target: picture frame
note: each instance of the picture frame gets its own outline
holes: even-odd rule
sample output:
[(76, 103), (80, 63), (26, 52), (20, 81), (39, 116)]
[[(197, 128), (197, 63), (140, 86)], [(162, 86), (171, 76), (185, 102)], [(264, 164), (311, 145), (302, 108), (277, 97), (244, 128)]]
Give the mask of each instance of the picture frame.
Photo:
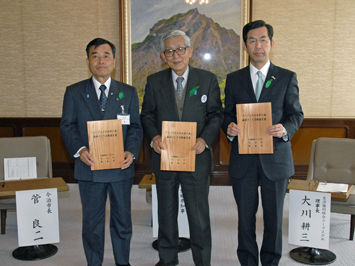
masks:
[[(149, 74), (153, 74), (159, 70), (155, 70), (151, 69), (150, 72), (140, 73), (139, 82), (135, 71), (136, 67), (134, 62), (137, 62), (133, 53), (133, 62), (132, 59), (132, 48), (137, 46), (132, 37), (132, 1), (138, 1), (136, 0), (119, 0), (120, 23), (119, 28), (120, 44), (118, 48), (118, 52), (122, 58), (119, 63), (120, 69), (120, 81), (134, 86), (137, 88), (140, 104), (142, 103), (144, 91), (144, 82)], [(239, 43), (234, 44), (238, 51), (238, 62), (234, 64), (235, 68), (224, 69), (224, 73), (216, 73), (220, 68), (211, 69), (209, 68), (206, 69), (216, 74), (220, 85), (222, 102), (224, 102), (224, 85), (226, 74), (237, 70), (246, 66), (249, 62), (249, 56), (244, 50), (242, 46), (243, 41), (241, 32), (244, 25), (250, 21), (251, 17), (251, 6), (252, 0), (229, 0), (230, 4), (234, 2), (241, 5), (235, 9), (240, 11), (240, 14), (236, 14), (236, 20), (239, 19), (235, 24), (240, 26), (238, 37)], [(150, 17), (160, 18), (155, 21), (156, 23), (161, 20), (171, 20), (174, 16), (165, 13), (163, 7), (160, 15), (156, 13)], [(150, 51), (147, 55), (153, 54), (157, 57), (160, 56), (160, 49), (159, 44), (155, 43), (156, 51)], [(190, 7), (189, 11), (197, 9), (197, 13), (200, 5), (198, 3)], [(149, 66), (153, 65), (162, 69), (164, 62), (162, 62), (160, 67), (158, 63), (153, 64), (149, 62)], [(186, 5), (185, 0), (173, 0), (169, 3), (174, 2), (181, 1), (181, 6)], [(210, 0), (209, 5), (217, 4), (219, 0)], [(156, 24), (152, 23), (149, 25), (151, 33), (154, 25)], [(142, 26), (147, 26), (147, 19), (142, 22)], [(197, 50), (196, 44), (193, 45), (194, 50), (193, 57)], [(202, 66), (196, 65), (196, 67), (202, 68), (207, 67), (207, 63)], [(151, 3), (151, 1), (141, 2), (139, 3)], [(194, 66), (193, 62), (190, 59), (190, 64)], [(147, 12), (139, 12), (139, 14), (144, 14)], [(141, 37), (147, 39), (148, 35)], [(210, 20), (214, 19), (212, 14)], [(198, 62), (201, 60), (197, 59), (194, 61)], [(155, 39), (160, 39), (158, 35)], [(138, 62), (142, 61), (140, 57)], [(215, 21), (219, 26), (218, 21)], [(192, 37), (190, 42), (193, 42)], [(157, 62), (156, 57), (154, 62)], [(181, 13), (177, 14), (181, 16)], [(136, 34), (136, 30), (133, 32)], [(136, 43), (139, 45), (142, 43)], [(141, 70), (143, 67), (139, 67)]]

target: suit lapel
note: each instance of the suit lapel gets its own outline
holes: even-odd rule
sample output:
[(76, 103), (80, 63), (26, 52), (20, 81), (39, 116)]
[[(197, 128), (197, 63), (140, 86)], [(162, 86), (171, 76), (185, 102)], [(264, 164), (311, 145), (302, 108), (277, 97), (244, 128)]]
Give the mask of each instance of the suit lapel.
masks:
[[(175, 88), (173, 83), (171, 69), (169, 69), (171, 68), (167, 69), (165, 73), (166, 75), (162, 78), (161, 82), (162, 84), (161, 88), (162, 88), (160, 92), (165, 102), (168, 107), (167, 110), (170, 110), (167, 112), (172, 112), (172, 121), (179, 121), (179, 117), (175, 96)], [(160, 95), (156, 96), (159, 97), (159, 96)]]
[[(112, 118), (117, 116), (118, 109), (119, 110), (121, 110), (121, 108), (118, 108), (120, 103), (119, 94), (120, 93), (118, 83), (111, 79), (110, 89), (109, 91), (107, 104), (106, 109), (104, 116), (104, 119)], [(121, 97), (123, 98), (125, 93), (122, 90), (122, 93)]]
[(257, 101), (256, 102), (255, 92), (252, 83), (250, 73), (250, 69), (249, 65), (243, 69), (242, 72), (241, 84), (242, 88), (244, 88), (247, 94), (250, 98), (252, 102), (256, 103)]
[(94, 87), (94, 85), (91, 78), (87, 80), (86, 87), (81, 94), (82, 94), (83, 100), (87, 107), (93, 118), (93, 120), (101, 120), (103, 116), (103, 115), (100, 108), (98, 99), (96, 91)]
[(270, 64), (269, 71), (268, 71), (263, 87), (259, 100), (259, 102), (263, 100), (276, 84), (279, 77), (278, 74), (277, 68), (271, 63)]
[(193, 72), (197, 71), (193, 67), (189, 66), (189, 73), (187, 82), (185, 90), (186, 90), (184, 101), (183, 111), (182, 116), (182, 121), (186, 121), (186, 118), (189, 116), (190, 112), (194, 112), (195, 111), (195, 107), (196, 99), (199, 100), (199, 96), (195, 95), (190, 96), (190, 91), (194, 88), (200, 85), (198, 76)]

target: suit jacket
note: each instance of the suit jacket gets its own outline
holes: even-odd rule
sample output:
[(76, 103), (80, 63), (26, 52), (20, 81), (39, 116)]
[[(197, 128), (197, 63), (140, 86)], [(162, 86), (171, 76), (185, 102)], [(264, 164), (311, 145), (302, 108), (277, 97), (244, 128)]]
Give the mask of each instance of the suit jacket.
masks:
[[(238, 179), (244, 177), (259, 155), (264, 172), (270, 180), (278, 180), (290, 177), (294, 174), (294, 170), (293, 159), (290, 140), (294, 134), (299, 128), (303, 120), (303, 114), (299, 99), (299, 91), (296, 73), (290, 71), (276, 66), (271, 63), (259, 100), (259, 102), (271, 102), (272, 108), (272, 118), (273, 124), (281, 123), (287, 131), (288, 141), (285, 141), (281, 138), (273, 138), (274, 154), (246, 155), (239, 155), (238, 148), (238, 137), (235, 137), (232, 142), (232, 149), (230, 157), (229, 172), (230, 176)], [(227, 126), (234, 121), (237, 125), (236, 116), (236, 104), (253, 103), (257, 103), (251, 79), (249, 65), (247, 67), (232, 73), (227, 76), (225, 91), (225, 116), (222, 128), (227, 135)], [(264, 86), (271, 78), (273, 80), (268, 88)]]
[[(73, 157), (81, 147), (85, 146), (89, 148), (87, 126), (87, 121), (117, 119), (117, 114), (122, 113), (121, 105), (124, 105), (125, 113), (130, 114), (130, 125), (123, 125), (122, 127), (124, 146), (124, 151), (130, 151), (137, 159), (141, 141), (143, 136), (143, 132), (139, 116), (139, 105), (137, 93), (135, 88), (126, 84), (111, 79), (111, 83), (105, 112), (101, 111), (96, 91), (91, 77), (90, 78), (67, 87), (64, 97), (62, 117), (60, 127), (61, 134), (69, 154), (75, 159), (75, 167), (74, 174), (76, 179), (85, 181), (104, 182), (116, 182), (134, 177), (134, 165), (132, 164), (129, 168), (124, 170), (118, 169), (101, 170), (91, 171), (90, 166), (86, 165), (78, 158)], [(123, 92), (123, 98), (119, 98), (119, 92)]]
[[(220, 89), (215, 75), (207, 71), (195, 68), (190, 66), (188, 78), (185, 90), (186, 92), (181, 120), (187, 122), (197, 122), (197, 137), (203, 138), (208, 146), (202, 154), (196, 156), (196, 167), (193, 176), (198, 179), (208, 176), (212, 172), (213, 168), (212, 143), (220, 129), (223, 119), (223, 110), (220, 98)], [(172, 78), (172, 71), (170, 68), (148, 76), (147, 81), (144, 99), (142, 107), (141, 118), (145, 134), (150, 142), (156, 136), (162, 134), (162, 121), (180, 121), (175, 96), (175, 90)], [(171, 172), (160, 170), (160, 155), (153, 150), (152, 155), (151, 170), (157, 175), (163, 178), (170, 178)], [(198, 86), (196, 94), (190, 95), (190, 91)], [(201, 98), (207, 96), (205, 103)]]

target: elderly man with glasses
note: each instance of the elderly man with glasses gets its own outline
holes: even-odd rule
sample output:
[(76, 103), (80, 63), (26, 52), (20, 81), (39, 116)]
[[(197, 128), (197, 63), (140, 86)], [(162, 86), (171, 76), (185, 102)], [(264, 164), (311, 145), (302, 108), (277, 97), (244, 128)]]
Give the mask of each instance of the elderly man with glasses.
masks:
[[(189, 66), (189, 60), (192, 55), (193, 49), (190, 44), (190, 39), (183, 31), (175, 30), (163, 35), (161, 39), (161, 56), (170, 67), (164, 70), (149, 76), (147, 80), (141, 115), (141, 119), (145, 133), (151, 143), (152, 149), (152, 157), (151, 168), (156, 177), (156, 181), (158, 201), (158, 212), (159, 230), (158, 235), (159, 261), (155, 266), (165, 266), (178, 265), (178, 226), (177, 222), (178, 210), (178, 188), (181, 183), (189, 223), (191, 247), (194, 264), (200, 266), (209, 266), (211, 262), (211, 233), (208, 197), (210, 180), (209, 176), (213, 168), (212, 143), (219, 131), (223, 120), (223, 110), (220, 98), (220, 89), (215, 75), (207, 71)], [(197, 122), (197, 128), (196, 143), (193, 149), (196, 153), (196, 163), (195, 172), (160, 171), (161, 150), (166, 148), (161, 138), (163, 121), (174, 121)]]

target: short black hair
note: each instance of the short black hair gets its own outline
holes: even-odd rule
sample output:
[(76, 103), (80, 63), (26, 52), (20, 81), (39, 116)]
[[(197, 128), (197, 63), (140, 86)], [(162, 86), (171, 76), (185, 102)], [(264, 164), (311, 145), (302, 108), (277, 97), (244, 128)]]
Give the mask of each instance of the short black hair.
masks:
[(96, 38), (89, 42), (89, 43), (86, 48), (87, 57), (89, 58), (89, 52), (91, 47), (94, 46), (96, 47), (105, 44), (109, 44), (112, 50), (113, 57), (115, 58), (115, 55), (116, 49), (115, 45), (110, 42), (109, 41), (102, 38)]
[(247, 24), (243, 27), (243, 40), (245, 44), (246, 44), (248, 36), (248, 32), (251, 30), (256, 29), (262, 27), (266, 27), (268, 31), (268, 36), (270, 40), (271, 41), (272, 41), (273, 33), (274, 33), (273, 28), (271, 25), (265, 23), (265, 21), (261, 20), (257, 20), (252, 22), (251, 22)]

